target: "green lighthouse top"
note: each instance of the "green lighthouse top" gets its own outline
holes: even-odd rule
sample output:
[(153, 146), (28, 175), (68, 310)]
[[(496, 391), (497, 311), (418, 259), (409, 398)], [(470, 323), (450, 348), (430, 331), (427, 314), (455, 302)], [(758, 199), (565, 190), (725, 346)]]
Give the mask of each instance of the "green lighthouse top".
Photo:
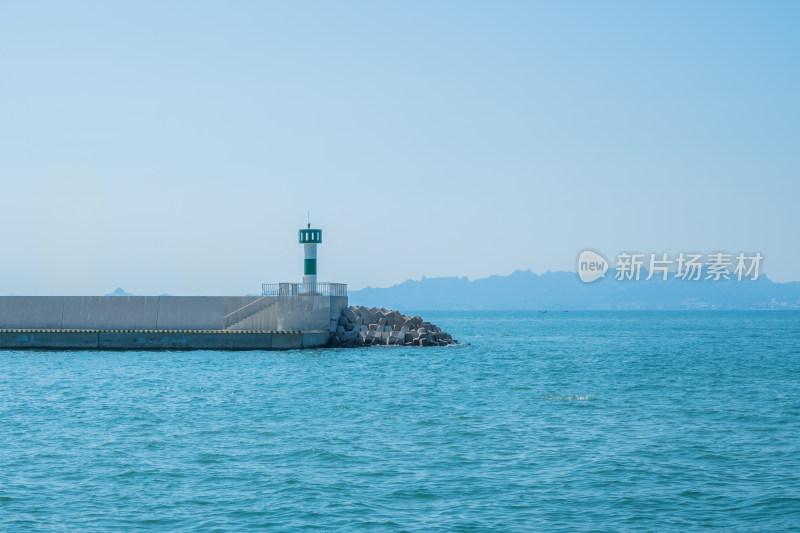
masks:
[(312, 229), (309, 224), (307, 229), (303, 229), (299, 230), (299, 243), (304, 244), (317, 244), (322, 243), (322, 234), (321, 229)]

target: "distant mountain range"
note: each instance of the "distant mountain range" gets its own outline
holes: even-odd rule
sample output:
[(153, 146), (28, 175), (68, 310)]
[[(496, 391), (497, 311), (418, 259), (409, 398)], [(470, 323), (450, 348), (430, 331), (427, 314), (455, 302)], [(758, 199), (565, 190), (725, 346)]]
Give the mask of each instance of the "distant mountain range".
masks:
[(714, 309), (800, 309), (800, 282), (776, 283), (761, 275), (757, 281), (748, 280), (690, 281), (671, 278), (664, 282), (659, 275), (648, 281), (643, 281), (647, 274), (644, 270), (640, 281), (631, 280), (619, 281), (615, 279), (615, 271), (611, 268), (604, 278), (591, 283), (583, 283), (574, 272), (559, 271), (540, 274), (518, 270), (507, 276), (493, 276), (471, 281), (465, 277), (422, 278), (418, 281), (411, 280), (386, 288), (367, 288), (349, 292), (350, 305), (380, 306), (404, 311), (417, 310), (582, 310), (639, 309), (643, 310)]

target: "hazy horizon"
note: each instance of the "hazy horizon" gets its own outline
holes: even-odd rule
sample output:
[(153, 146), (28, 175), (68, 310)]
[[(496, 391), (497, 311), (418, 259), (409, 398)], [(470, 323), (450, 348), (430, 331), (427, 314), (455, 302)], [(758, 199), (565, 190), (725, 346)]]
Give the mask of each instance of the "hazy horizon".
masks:
[[(398, 280), (382, 286), (371, 286), (353, 287), (348, 285), (348, 292), (355, 292), (372, 289), (388, 289), (397, 287), (409, 282), (422, 282), (427, 280), (448, 279), (466, 280), (470, 282), (485, 280), (492, 278), (507, 278), (519, 273), (530, 273), (536, 276), (544, 276), (552, 274), (569, 274), (575, 276), (576, 283), (579, 279), (575, 270), (548, 270), (544, 272), (535, 272), (529, 269), (515, 269), (514, 271), (504, 274), (492, 274), (488, 276), (474, 277), (454, 275), (448, 276), (429, 276), (423, 275), (418, 278), (409, 278)], [(69, 293), (45, 294), (8, 293), (7, 295), (18, 296), (48, 296), (52, 295), (59, 296), (97, 296), (108, 295), (121, 289), (128, 295), (137, 296), (199, 296), (203, 295), (216, 296), (223, 296), (244, 294), (253, 295), (259, 295), (261, 288), (259, 283), (243, 293), (211, 293), (207, 292), (187, 293), (178, 293), (166, 291), (161, 291), (153, 293), (136, 293), (124, 285), (119, 285), (94, 293), (73, 294)], [(757, 278), (780, 284), (787, 284), (800, 283), (800, 280), (778, 281), (766, 274), (762, 274)], [(641, 280), (627, 280), (620, 283), (637, 285), (644, 282), (648, 270), (643, 267)], [(610, 281), (619, 281), (614, 279), (614, 269), (613, 264), (605, 277)], [(746, 285), (753, 282), (748, 278), (741, 281), (731, 280), (729, 281)], [(690, 285), (697, 282), (675, 280), (685, 285)], [(652, 283), (661, 283), (660, 279), (655, 279)], [(671, 273), (669, 281), (673, 281), (673, 273)]]

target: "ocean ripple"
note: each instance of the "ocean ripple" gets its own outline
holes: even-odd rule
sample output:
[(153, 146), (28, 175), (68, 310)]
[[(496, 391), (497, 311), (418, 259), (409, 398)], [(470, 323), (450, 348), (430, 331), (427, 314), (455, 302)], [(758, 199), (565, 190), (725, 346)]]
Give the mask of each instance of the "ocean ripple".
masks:
[[(468, 345), (455, 347), (253, 352), (0, 352), (0, 531), (210, 531), (326, 529), (350, 531), (463, 531), (690, 530), (791, 531), (800, 528), (800, 312), (750, 312), (438, 313), (425, 315)], [(485, 331), (503, 331), (499, 337), (486, 336)]]

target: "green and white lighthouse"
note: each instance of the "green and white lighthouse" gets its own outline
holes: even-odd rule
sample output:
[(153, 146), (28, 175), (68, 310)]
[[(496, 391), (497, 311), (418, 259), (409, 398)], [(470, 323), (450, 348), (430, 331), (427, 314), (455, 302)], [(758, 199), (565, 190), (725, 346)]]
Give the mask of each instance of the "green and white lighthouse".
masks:
[(322, 234), (321, 229), (312, 229), (309, 222), (307, 229), (299, 229), (299, 243), (303, 244), (304, 248), (304, 261), (303, 292), (308, 293), (316, 293), (317, 275), (317, 244), (322, 244)]

